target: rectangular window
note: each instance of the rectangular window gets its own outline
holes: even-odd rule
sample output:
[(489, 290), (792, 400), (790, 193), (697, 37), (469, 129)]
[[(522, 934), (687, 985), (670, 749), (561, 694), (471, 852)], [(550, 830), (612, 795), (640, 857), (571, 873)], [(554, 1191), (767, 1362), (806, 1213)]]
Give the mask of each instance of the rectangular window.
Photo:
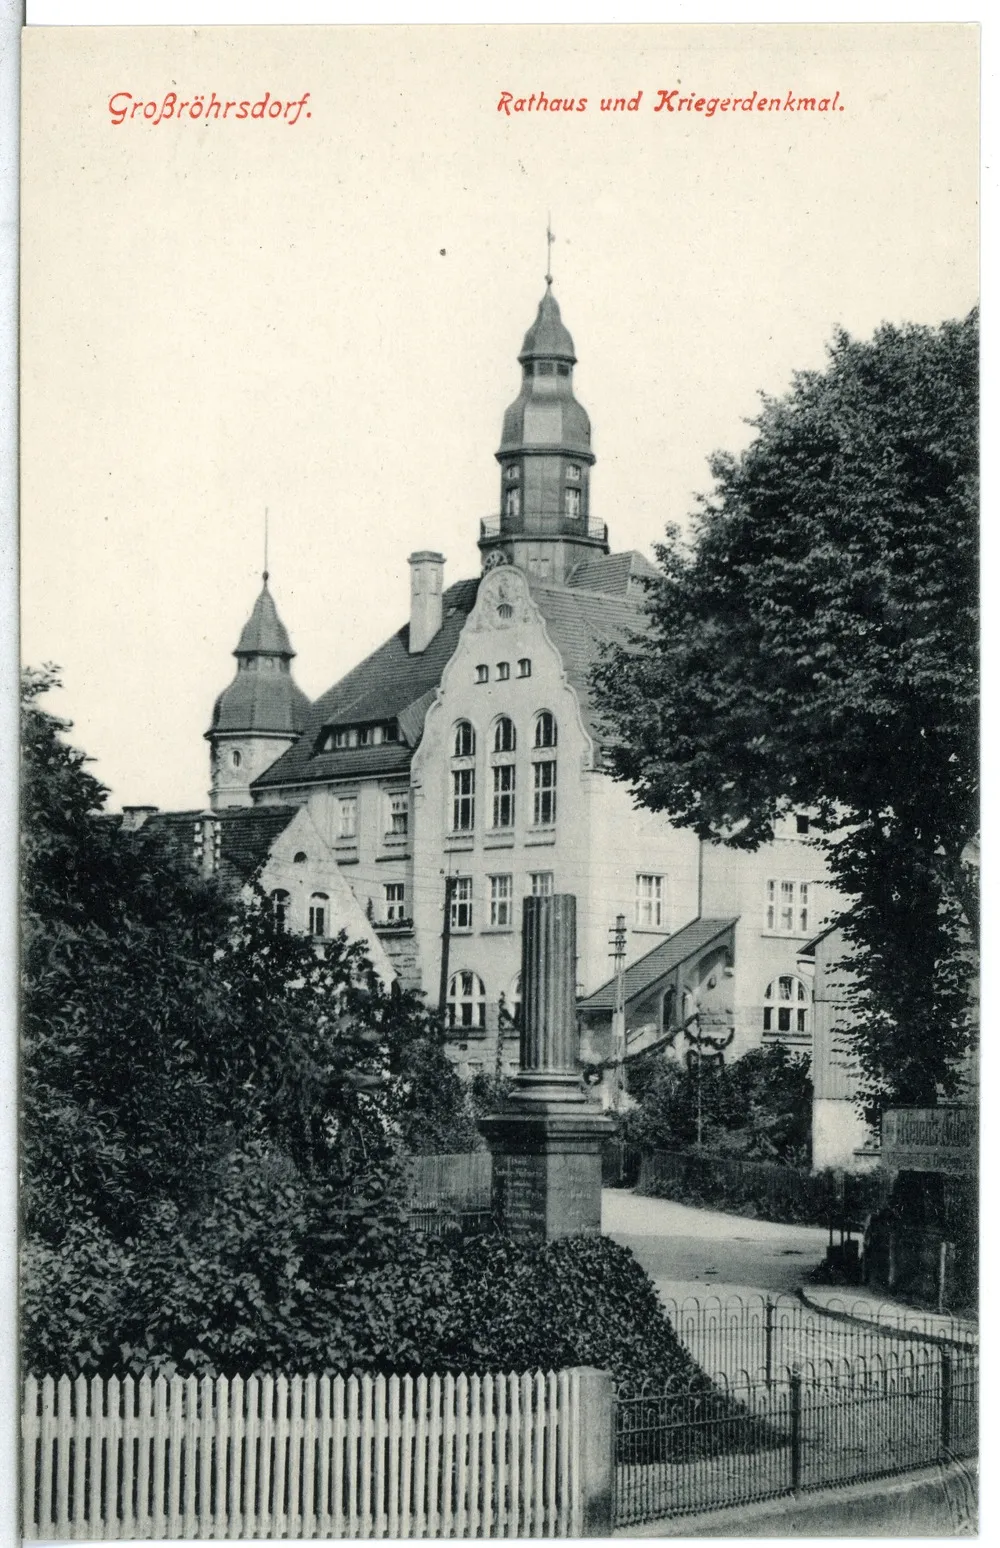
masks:
[(460, 769), (452, 772), (453, 797), (452, 830), (456, 832), (470, 831), (474, 828), (475, 805), (475, 777), (473, 769)]
[(388, 833), (394, 837), (401, 837), (407, 835), (408, 829), (408, 815), (409, 797), (407, 792), (396, 793), (389, 796), (389, 822)]
[(531, 676), (531, 658), (519, 658), (517, 665), (518, 669), (517, 674), (519, 678), (527, 678)]
[(809, 884), (788, 879), (769, 879), (767, 883), (766, 900), (766, 928), (771, 931), (807, 934), (809, 930)]
[(483, 683), (487, 682), (489, 677), (489, 670), (487, 665), (483, 664), (478, 664), (475, 669), (476, 673), (476, 683)]
[(580, 482), (581, 472), (579, 465), (570, 463), (566, 468), (566, 475), (567, 481), (578, 483)]
[(509, 828), (514, 826), (515, 806), (515, 768), (512, 763), (493, 767), (493, 828)]
[(536, 896), (548, 896), (552, 894), (554, 889), (554, 879), (552, 871), (541, 871), (531, 873), (530, 877), (531, 887), (531, 895)]
[(512, 921), (512, 899), (513, 895), (512, 876), (509, 874), (489, 876), (490, 892), (490, 926), (501, 928), (510, 928)]
[(509, 680), (510, 674), (510, 667), (509, 662), (504, 661), (497, 663), (497, 680), (501, 681), (505, 681)]
[(387, 883), (385, 887), (385, 907), (384, 918), (387, 923), (398, 922), (405, 918), (405, 883)]
[(323, 937), (326, 933), (326, 909), (325, 902), (314, 901), (310, 904), (309, 913), (309, 935)]
[(451, 899), (450, 921), (452, 930), (470, 930), (472, 926), (472, 877), (458, 877), (453, 880)]
[(556, 819), (556, 761), (534, 763), (533, 820), (535, 825), (552, 825)]
[(338, 802), (338, 819), (337, 836), (341, 839), (354, 839), (357, 835), (357, 797), (341, 797)]
[(636, 879), (636, 906), (635, 910), (636, 924), (637, 928), (663, 928), (663, 876), (656, 874), (637, 874)]
[(567, 487), (565, 491), (565, 515), (572, 517), (577, 517), (580, 515), (581, 503), (580, 489)]

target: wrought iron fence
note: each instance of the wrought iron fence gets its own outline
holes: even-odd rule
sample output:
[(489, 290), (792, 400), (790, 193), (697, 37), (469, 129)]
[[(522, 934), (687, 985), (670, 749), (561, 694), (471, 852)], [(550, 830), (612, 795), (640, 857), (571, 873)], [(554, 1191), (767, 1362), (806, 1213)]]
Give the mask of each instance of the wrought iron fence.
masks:
[(846, 1299), (826, 1296), (820, 1305), (790, 1295), (760, 1294), (663, 1298), (663, 1306), (677, 1336), (702, 1369), (729, 1380), (770, 1380), (775, 1371), (803, 1362), (838, 1361), (885, 1356), (906, 1347), (929, 1356), (941, 1348), (953, 1348), (957, 1353), (978, 1348), (978, 1331), (974, 1323), (942, 1314), (922, 1312), (868, 1298)]
[(768, 1379), (716, 1377), (710, 1384), (702, 1377), (677, 1386), (620, 1389), (616, 1397), (614, 1519), (617, 1528), (721, 1507), (742, 1505), (798, 1491), (851, 1483), (976, 1454), (978, 1435), (978, 1361), (975, 1349), (905, 1347), (852, 1360), (828, 1359), (777, 1368)]

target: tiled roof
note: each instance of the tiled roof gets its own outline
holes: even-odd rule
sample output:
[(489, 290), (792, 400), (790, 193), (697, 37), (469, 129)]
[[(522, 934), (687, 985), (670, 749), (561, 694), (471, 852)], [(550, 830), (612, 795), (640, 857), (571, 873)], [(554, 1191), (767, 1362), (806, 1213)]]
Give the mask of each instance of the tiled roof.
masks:
[(560, 588), (532, 587), (532, 595), (544, 616), (550, 637), (560, 653), (567, 677), (577, 694), (585, 727), (594, 740), (596, 765), (600, 767), (601, 725), (593, 707), (589, 684), (589, 674), (606, 646), (624, 640), (632, 630), (641, 627), (642, 615), (635, 602), (624, 598)]
[[(691, 958), (701, 953), (739, 921), (736, 916), (729, 918), (700, 918), (693, 921), (627, 968), (623, 974), (625, 1006), (646, 994), (653, 986)], [(579, 1004), (579, 1009), (586, 1012), (601, 1011), (612, 1012), (615, 1005), (615, 979), (612, 978)]]
[[(309, 707), (301, 738), (252, 783), (255, 790), (405, 772), (422, 734), (424, 719), (478, 592), (478, 579), (455, 583), (443, 595), (443, 626), (422, 654), (409, 655), (406, 625)], [(585, 727), (594, 740), (596, 763), (600, 765), (601, 727), (591, 705), (588, 674), (607, 644), (620, 641), (644, 623), (640, 597), (627, 593), (622, 578), (634, 573), (639, 554), (613, 556), (618, 565), (604, 571), (596, 564), (592, 579), (599, 583), (589, 588), (531, 585), (531, 595), (543, 615), (551, 640), (560, 653), (567, 676), (578, 696)], [(316, 751), (325, 728), (397, 719), (403, 741), (376, 746)]]
[(640, 551), (634, 551), (589, 557), (576, 565), (566, 578), (566, 585), (570, 588), (597, 592), (608, 595), (629, 596), (641, 603), (645, 594), (645, 588), (642, 583), (644, 577), (655, 578), (659, 573), (654, 566)]
[(141, 831), (157, 836), (174, 855), (194, 861), (197, 854), (196, 841), (198, 824), (213, 816), (219, 825), (221, 836), (218, 874), (223, 880), (241, 884), (251, 879), (264, 865), (274, 842), (300, 808), (292, 806), (229, 807), (211, 815), (202, 810), (154, 813), (147, 818)]
[(310, 705), (308, 698), (285, 671), (261, 672), (250, 669), (241, 669), (231, 683), (217, 698), (213, 709), (211, 734), (216, 731), (298, 733), (306, 723)]
[[(348, 778), (406, 768), (423, 729), (423, 718), (476, 597), (479, 580), (466, 580), (448, 587), (442, 599), (444, 617), (441, 629), (422, 653), (410, 655), (408, 623), (311, 705), (301, 738), (253, 783), (254, 789)], [(397, 718), (410, 747), (388, 744), (370, 748), (338, 749), (322, 753), (314, 752), (323, 729), (331, 726), (359, 724)]]
[(265, 577), (264, 585), (255, 603), (251, 616), (243, 628), (235, 655), (271, 654), (289, 657), (294, 655), (287, 632), (279, 617)]

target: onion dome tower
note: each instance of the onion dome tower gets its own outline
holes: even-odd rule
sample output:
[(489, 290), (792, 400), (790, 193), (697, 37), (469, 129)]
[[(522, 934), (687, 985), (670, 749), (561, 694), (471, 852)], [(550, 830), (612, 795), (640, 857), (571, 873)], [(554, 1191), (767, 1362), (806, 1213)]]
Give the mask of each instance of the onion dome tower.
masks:
[(546, 276), (546, 289), (518, 357), (523, 372), (520, 395), (504, 414), (501, 444), (496, 456), (500, 466), (500, 516), (482, 521), (479, 542), (485, 569), (505, 560), (525, 569), (533, 579), (561, 584), (571, 567), (593, 552), (608, 553), (607, 527), (590, 519), (589, 474), (594, 463), (589, 416), (574, 396), (572, 375), (576, 357), (572, 338), (563, 322), (552, 288), (551, 274)]
[(304, 726), (310, 702), (291, 677), (290, 662), (295, 654), (268, 587), (268, 571), (264, 571), (262, 588), (234, 652), (238, 664), (235, 678), (215, 701), (211, 728), (205, 735), (210, 744), (211, 787), (210, 798), (212, 810), (253, 805), (249, 784), (296, 741)]

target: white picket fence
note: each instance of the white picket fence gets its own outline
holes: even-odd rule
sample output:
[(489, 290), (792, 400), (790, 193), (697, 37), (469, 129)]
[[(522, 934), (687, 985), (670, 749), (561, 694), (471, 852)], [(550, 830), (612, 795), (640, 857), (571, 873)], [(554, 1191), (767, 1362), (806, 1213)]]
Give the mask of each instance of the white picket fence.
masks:
[(339, 1377), (157, 1378), (26, 1379), (23, 1415), (23, 1532), (27, 1539), (247, 1538), (256, 1537), (336, 1538), (580, 1536), (583, 1529), (580, 1442), (580, 1371), (500, 1376)]

